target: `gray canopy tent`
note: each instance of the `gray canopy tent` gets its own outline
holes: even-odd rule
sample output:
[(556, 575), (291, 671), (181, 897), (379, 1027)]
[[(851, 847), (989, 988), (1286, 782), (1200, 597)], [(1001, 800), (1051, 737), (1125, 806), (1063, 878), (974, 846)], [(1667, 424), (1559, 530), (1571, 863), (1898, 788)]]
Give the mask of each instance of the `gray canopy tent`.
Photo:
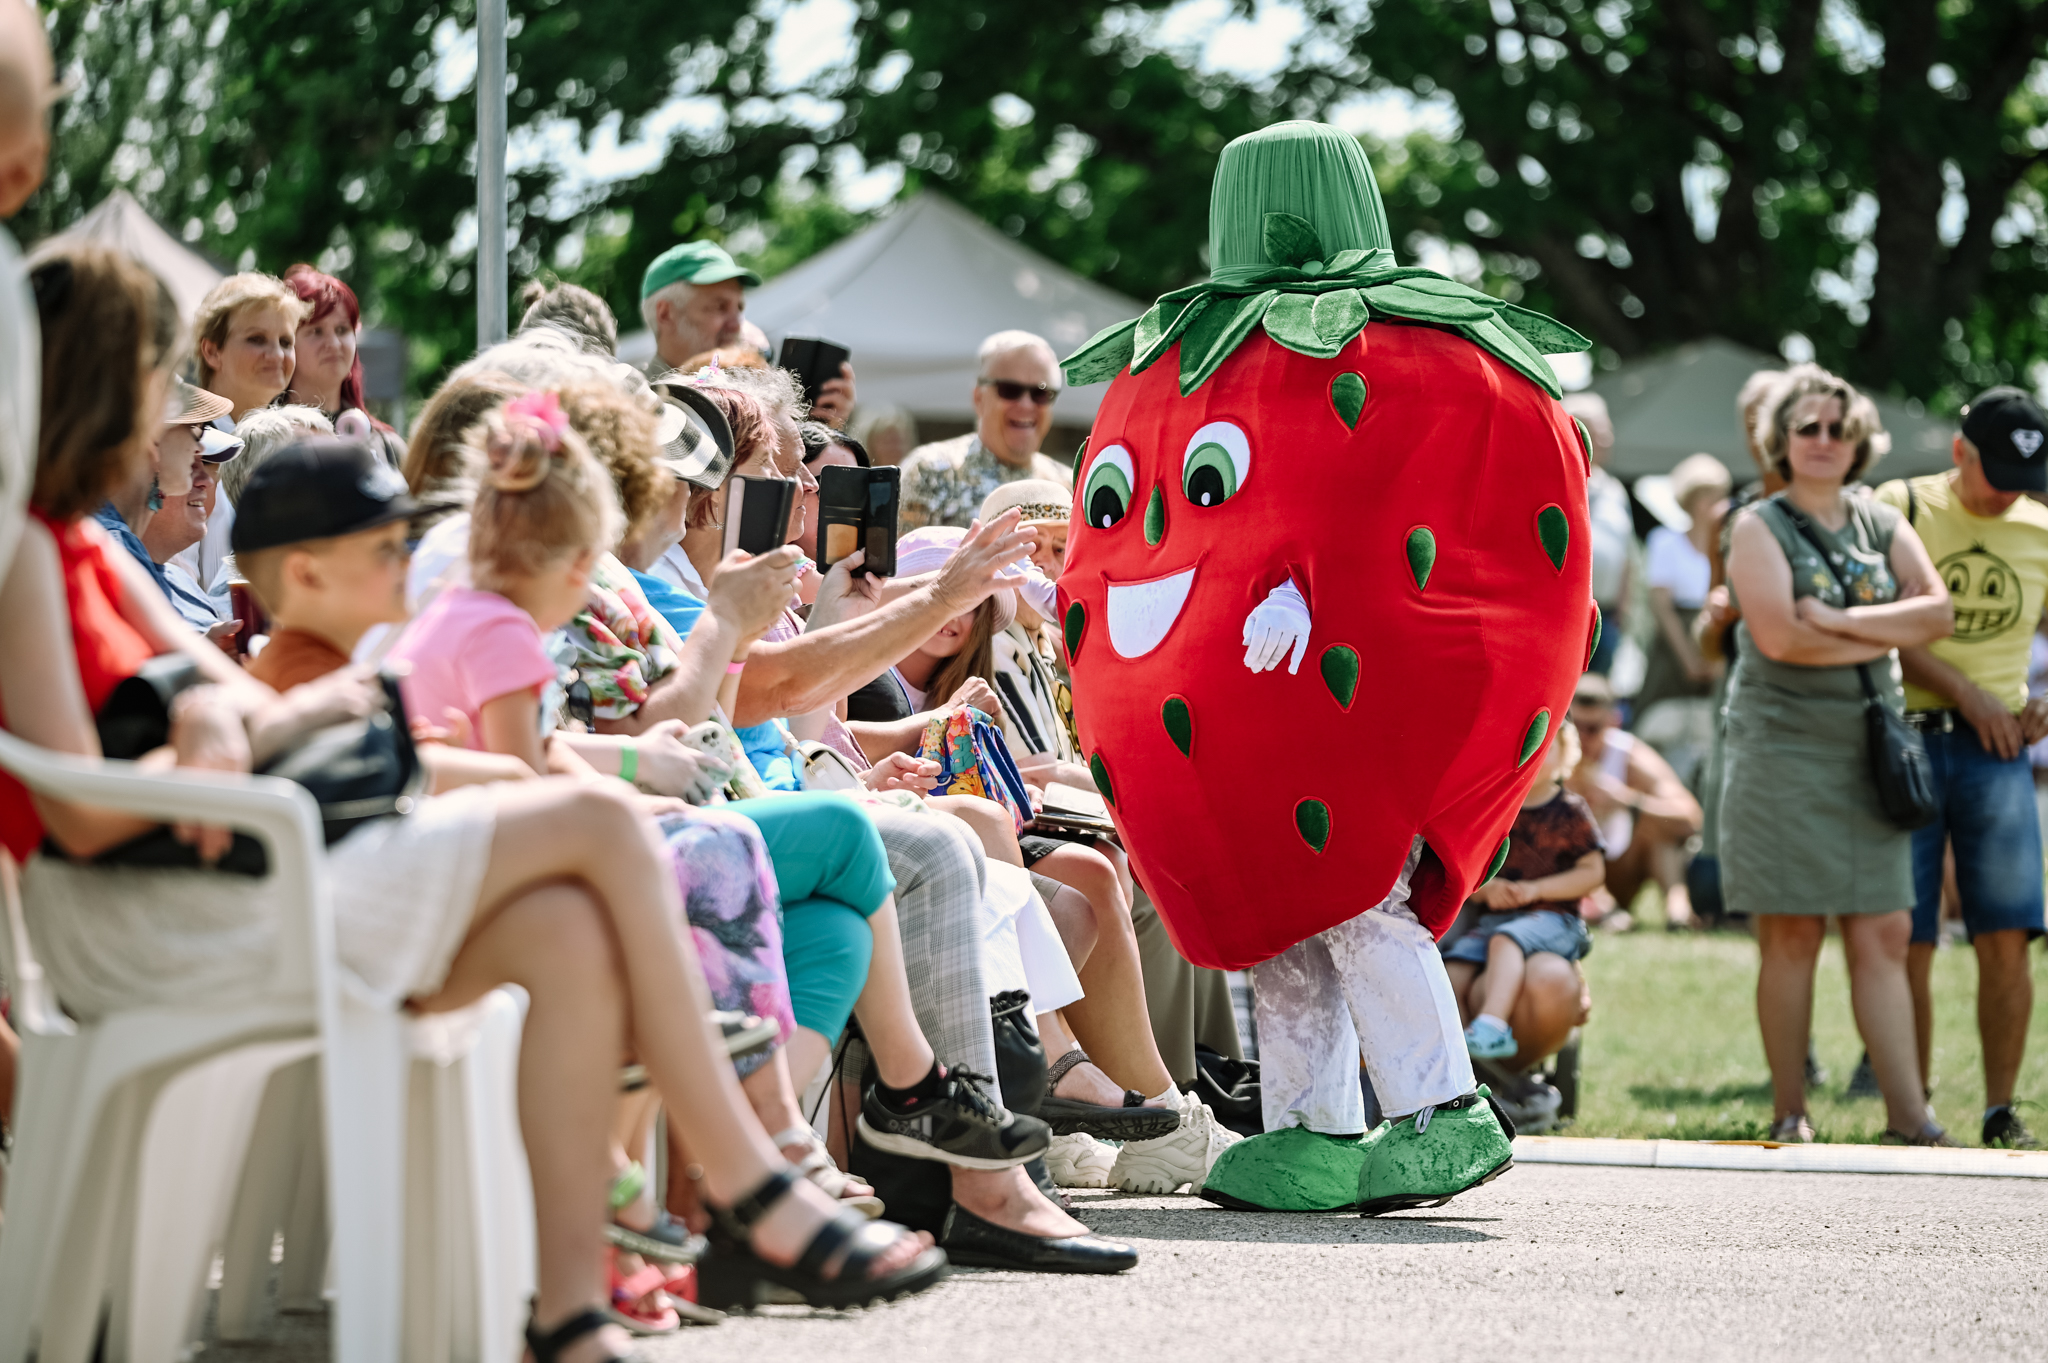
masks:
[(189, 323), (203, 297), (224, 277), (223, 271), (201, 254), (184, 245), (158, 224), (126, 190), (116, 190), (89, 212), (53, 238), (60, 242), (89, 242), (123, 251), (154, 272), (169, 289), (183, 318)]
[[(1590, 387), (1606, 400), (1615, 429), (1615, 446), (1609, 470), (1627, 482), (1651, 474), (1665, 474), (1689, 454), (1704, 452), (1718, 457), (1741, 483), (1751, 478), (1754, 468), (1737, 421), (1736, 397), (1747, 378), (1757, 370), (1786, 368), (1784, 359), (1712, 337), (1597, 374)], [(1955, 427), (1949, 422), (1915, 412), (1902, 401), (1883, 395), (1874, 397), (1893, 447), (1877, 465), (1869, 481), (1934, 472), (1951, 467), (1950, 449)]]
[[(951, 201), (927, 190), (912, 197), (879, 221), (776, 277), (748, 294), (747, 313), (778, 344), (786, 335), (821, 336), (850, 347), (862, 404), (893, 404), (923, 420), (971, 421), (977, 347), (987, 335), (1016, 328), (1043, 335), (1060, 355), (1068, 354), (1102, 328), (1138, 315), (1144, 306), (1038, 255)], [(1064, 426), (1091, 423), (1107, 384), (1072, 389), (1059, 400), (1055, 418)], [(641, 330), (620, 339), (621, 358), (641, 362), (653, 357), (653, 337)]]

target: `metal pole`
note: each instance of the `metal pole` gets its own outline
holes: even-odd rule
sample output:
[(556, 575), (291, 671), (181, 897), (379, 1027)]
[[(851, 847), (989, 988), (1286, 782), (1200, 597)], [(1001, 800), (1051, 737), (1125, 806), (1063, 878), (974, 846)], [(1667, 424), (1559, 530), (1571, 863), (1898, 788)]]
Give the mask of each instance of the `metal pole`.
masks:
[(507, 0), (478, 0), (477, 128), (478, 237), (475, 274), (477, 305), (477, 343), (480, 350), (506, 338), (509, 305), (507, 263), (506, 145), (507, 141), (506, 62)]

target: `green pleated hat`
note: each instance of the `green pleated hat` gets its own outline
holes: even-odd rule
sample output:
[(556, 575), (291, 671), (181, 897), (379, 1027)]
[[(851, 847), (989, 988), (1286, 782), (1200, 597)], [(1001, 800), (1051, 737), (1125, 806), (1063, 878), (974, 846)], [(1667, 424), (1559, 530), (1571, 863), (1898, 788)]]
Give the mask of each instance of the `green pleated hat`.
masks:
[(1310, 224), (1328, 257), (1342, 251), (1391, 249), (1390, 232), (1383, 202), (1366, 154), (1357, 139), (1328, 124), (1299, 120), (1279, 123), (1231, 141), (1222, 152), (1212, 186), (1209, 235), (1211, 268), (1216, 271), (1295, 264), (1269, 258), (1264, 240), (1267, 214), (1288, 213)]
[(1140, 317), (1104, 330), (1062, 363), (1069, 384), (1105, 382), (1127, 369), (1134, 375), (1177, 353), (1181, 394), (1193, 393), (1257, 330), (1284, 348), (1318, 359), (1338, 356), (1372, 320), (1431, 325), (1453, 331), (1489, 351), (1556, 398), (1562, 391), (1544, 355), (1585, 351), (1591, 343), (1567, 326), (1419, 266), (1397, 266), (1385, 209), (1367, 156), (1357, 139), (1328, 124), (1289, 120), (1233, 140), (1222, 151), (1212, 186), (1209, 233), (1211, 276), (1166, 294)]

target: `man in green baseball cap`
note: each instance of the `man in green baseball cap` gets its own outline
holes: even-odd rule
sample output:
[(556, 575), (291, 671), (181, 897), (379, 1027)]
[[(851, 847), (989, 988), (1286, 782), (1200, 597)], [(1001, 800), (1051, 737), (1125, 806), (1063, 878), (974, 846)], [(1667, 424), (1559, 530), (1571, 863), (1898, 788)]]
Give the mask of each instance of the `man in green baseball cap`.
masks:
[(659, 370), (671, 369), (706, 351), (740, 344), (745, 305), (744, 288), (761, 284), (759, 276), (736, 263), (721, 245), (701, 240), (675, 245), (652, 260), (643, 277), (640, 300), (643, 318), (655, 337)]

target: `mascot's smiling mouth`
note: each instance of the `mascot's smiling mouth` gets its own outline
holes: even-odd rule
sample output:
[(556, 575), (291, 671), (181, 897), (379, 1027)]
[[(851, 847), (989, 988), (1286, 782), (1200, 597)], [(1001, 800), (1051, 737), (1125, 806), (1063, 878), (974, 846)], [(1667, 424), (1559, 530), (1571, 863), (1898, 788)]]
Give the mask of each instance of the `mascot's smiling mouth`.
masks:
[(1176, 622), (1188, 598), (1199, 563), (1183, 571), (1143, 582), (1126, 584), (1107, 583), (1107, 620), (1112, 650), (1127, 660), (1142, 657), (1160, 644)]

